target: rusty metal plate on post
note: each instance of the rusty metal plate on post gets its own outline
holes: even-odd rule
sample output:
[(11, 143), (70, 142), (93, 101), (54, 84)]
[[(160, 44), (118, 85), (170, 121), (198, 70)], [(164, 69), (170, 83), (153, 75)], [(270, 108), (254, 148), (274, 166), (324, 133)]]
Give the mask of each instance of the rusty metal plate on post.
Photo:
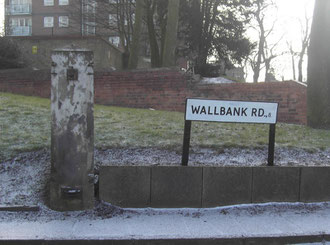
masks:
[(80, 187), (75, 187), (61, 186), (61, 188), (62, 196), (66, 198), (76, 198), (80, 199), (82, 196), (82, 188)]
[(67, 69), (67, 80), (70, 81), (74, 80), (78, 80), (78, 70), (76, 69), (71, 68)]

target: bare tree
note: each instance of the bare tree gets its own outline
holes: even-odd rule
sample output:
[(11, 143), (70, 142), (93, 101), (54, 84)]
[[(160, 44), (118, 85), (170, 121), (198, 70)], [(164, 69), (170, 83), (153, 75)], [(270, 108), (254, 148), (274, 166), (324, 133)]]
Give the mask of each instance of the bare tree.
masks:
[(164, 67), (175, 66), (175, 52), (177, 44), (177, 36), (179, 17), (179, 10), (180, 0), (169, 0), (168, 7), (168, 13), (165, 40), (163, 50), (162, 64)]
[(137, 68), (138, 63), (138, 59), (140, 43), (140, 37), (142, 25), (144, 9), (143, 0), (136, 0), (135, 20), (133, 32), (131, 48), (130, 52), (128, 68), (133, 69)]
[[(296, 80), (296, 69), (298, 70), (298, 81), (302, 82), (303, 80), (303, 64), (305, 56), (307, 53), (307, 49), (309, 45), (310, 37), (310, 29), (311, 27), (310, 22), (310, 18), (305, 13), (305, 18), (303, 23), (301, 20), (299, 20), (301, 28), (301, 42), (300, 49), (296, 48), (296, 51), (294, 48), (292, 42), (287, 41), (287, 45), (289, 52), (291, 56), (292, 69), (293, 73), (293, 79)], [(298, 63), (296, 68), (296, 61), (296, 60), (298, 57)]]
[[(148, 32), (150, 48), (151, 60), (151, 66), (154, 67), (160, 67), (161, 65), (161, 55), (158, 42), (157, 37), (158, 36), (154, 21), (154, 17), (156, 13), (157, 1), (153, 0), (145, 0), (146, 21)], [(159, 39), (163, 39), (162, 35)]]
[(301, 44), (301, 49), (299, 53), (298, 70), (298, 81), (302, 82), (303, 80), (303, 68), (302, 68), (305, 55), (306, 55), (307, 49), (309, 45), (310, 37), (310, 26), (311, 28), (310, 22), (310, 18), (307, 17), (307, 15), (305, 15), (305, 24), (302, 24), (302, 21), (301, 24), (302, 35)]
[(294, 50), (293, 47), (292, 42), (288, 42), (287, 40), (287, 46), (289, 50), (289, 52), (291, 56), (292, 71), (293, 73), (293, 80), (296, 80), (296, 71), (295, 62), (295, 58), (297, 54)]
[(282, 40), (283, 36), (278, 40), (278, 41), (271, 45), (268, 45), (267, 39), (266, 41), (265, 39), (264, 45), (264, 49), (262, 53), (263, 58), (265, 67), (265, 82), (271, 81), (270, 80), (270, 75), (269, 77), (270, 72), (272, 69), (272, 61), (283, 54), (283, 52), (279, 53), (276, 52), (276, 49), (281, 40)]
[[(276, 8), (276, 3), (272, 0), (255, 0), (254, 4), (255, 6), (255, 10), (253, 14), (254, 18), (256, 21), (256, 26), (251, 27), (257, 30), (259, 34), (259, 38), (257, 48), (257, 52), (253, 58), (249, 60), (254, 63), (251, 64), (253, 71), (253, 83), (257, 83), (259, 79), (260, 73), (262, 69), (262, 64), (265, 63), (266, 71), (266, 75), (269, 70), (271, 61), (277, 56), (273, 57), (275, 54), (271, 54), (272, 50), (267, 50), (267, 38), (273, 33), (275, 26), (277, 20), (273, 21), (272, 25), (269, 29), (265, 27), (265, 19), (268, 11), (272, 8)], [(267, 58), (267, 60), (264, 59)]]
[(109, 37), (118, 37), (117, 39), (113, 39), (114, 44), (122, 47), (125, 52), (129, 53), (132, 36), (134, 21), (135, 1), (129, 0), (81, 0), (77, 1), (71, 1), (70, 3), (72, 6), (71, 11), (72, 21), (80, 23), (81, 27), (81, 36), (96, 35), (109, 39)]

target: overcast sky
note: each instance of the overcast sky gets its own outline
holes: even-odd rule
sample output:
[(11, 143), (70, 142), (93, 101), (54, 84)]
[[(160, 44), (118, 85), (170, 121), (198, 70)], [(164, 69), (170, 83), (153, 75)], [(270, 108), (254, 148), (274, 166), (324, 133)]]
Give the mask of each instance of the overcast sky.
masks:
[[(270, 13), (269, 18), (270, 23), (273, 19), (273, 18), (277, 18), (277, 26), (276, 31), (271, 38), (275, 42), (283, 35), (284, 35), (281, 43), (279, 49), (283, 52), (287, 50), (286, 41), (292, 42), (295, 49), (299, 51), (300, 46), (301, 34), (301, 29), (299, 20), (304, 20), (306, 14), (311, 17), (312, 15), (314, 4), (314, 0), (276, 0), (278, 8), (277, 12)], [(278, 79), (282, 79), (282, 75), (286, 79), (292, 79), (293, 75), (292, 76), (290, 56), (285, 55), (274, 62)], [(0, 0), (0, 16), (1, 30), (3, 30), (4, 14), (4, 0)], [(255, 34), (251, 33), (251, 38), (254, 39), (256, 38)], [(251, 71), (247, 79), (251, 81)], [(264, 77), (263, 73), (261, 76)]]
[(4, 20), (4, 0), (0, 0), (0, 34), (3, 30)]

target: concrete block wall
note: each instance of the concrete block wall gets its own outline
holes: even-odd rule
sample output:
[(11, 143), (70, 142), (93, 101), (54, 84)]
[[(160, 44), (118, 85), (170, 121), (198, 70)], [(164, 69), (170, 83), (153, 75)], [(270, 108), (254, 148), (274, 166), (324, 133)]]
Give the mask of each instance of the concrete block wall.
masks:
[(330, 201), (330, 180), (328, 177), (330, 173), (330, 167), (209, 167), (155, 166), (151, 167), (141, 166), (137, 167), (115, 166), (104, 166), (100, 168), (99, 186), (100, 199), (121, 207), (165, 207), (169, 208), (190, 207), (212, 207), (239, 204), (274, 202), (317, 202)]
[[(185, 74), (177, 70), (169, 69), (150, 69), (148, 70), (122, 71), (103, 71), (95, 72), (95, 103), (107, 105), (140, 108), (153, 108), (158, 110), (179, 111), (184, 112), (186, 98), (190, 98), (197, 97), (209, 99), (254, 101), (265, 101), (278, 102), (279, 106), (278, 121), (287, 123), (306, 124), (307, 120), (307, 112), (306, 86), (293, 81), (281, 82), (259, 83), (257, 84), (245, 83), (202, 85), (193, 80)], [(50, 70), (31, 71), (27, 70), (7, 70), (5, 71), (0, 71), (0, 91), (45, 97), (50, 97)]]

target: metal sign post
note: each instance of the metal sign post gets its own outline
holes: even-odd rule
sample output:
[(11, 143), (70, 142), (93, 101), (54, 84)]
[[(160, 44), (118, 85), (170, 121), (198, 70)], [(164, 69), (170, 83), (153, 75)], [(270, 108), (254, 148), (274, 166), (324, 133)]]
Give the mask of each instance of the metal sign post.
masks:
[(183, 145), (182, 162), (182, 166), (186, 166), (188, 165), (189, 155), (190, 140), (191, 128), (191, 121), (189, 120), (185, 120), (184, 132)]
[(268, 166), (273, 166), (274, 164), (274, 156), (275, 140), (275, 129), (276, 124), (270, 124), (269, 133), (269, 137), (268, 154)]
[(217, 100), (190, 99), (186, 99), (185, 121), (183, 145), (182, 160), (182, 166), (187, 166), (189, 159), (189, 153), (191, 129), (191, 121), (217, 122), (238, 123), (270, 124), (268, 152), (268, 166), (274, 166), (275, 127), (277, 120), (278, 103), (262, 102), (225, 101)]

